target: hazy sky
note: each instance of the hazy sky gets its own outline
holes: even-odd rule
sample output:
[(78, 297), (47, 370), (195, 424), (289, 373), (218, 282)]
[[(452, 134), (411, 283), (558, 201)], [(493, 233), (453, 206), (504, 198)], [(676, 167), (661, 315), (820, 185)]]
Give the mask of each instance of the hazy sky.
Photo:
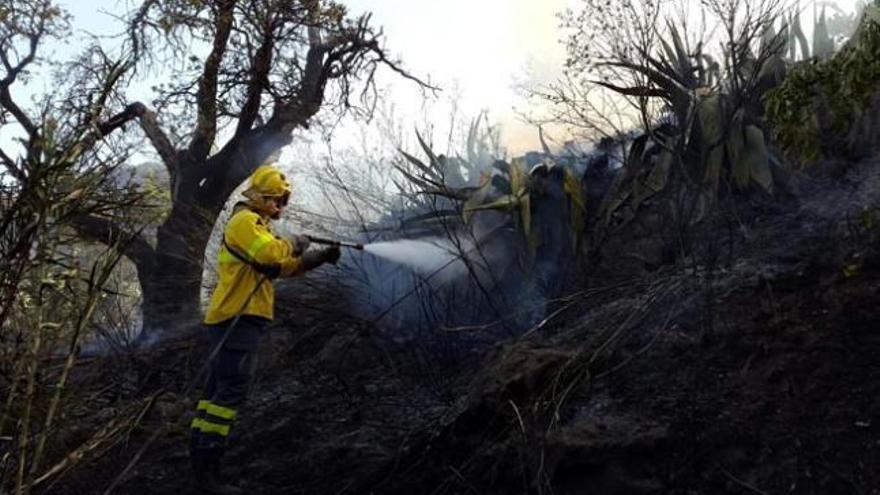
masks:
[[(352, 0), (345, 3), (354, 11), (372, 11), (377, 24), (384, 25), (388, 48), (402, 59), (405, 65), (418, 75), (430, 74), (433, 80), (452, 91), (456, 83), (462, 93), (461, 103), (464, 113), (474, 115), (482, 109), (489, 110), (490, 116), (502, 123), (504, 143), (514, 151), (531, 148), (538, 143), (535, 130), (519, 122), (512, 107), (522, 108), (524, 103), (513, 87), (515, 82), (525, 80), (528, 72), (534, 75), (549, 77), (559, 72), (564, 58), (564, 50), (559, 42), (558, 20), (556, 16), (572, 0)], [(404, 102), (411, 101), (408, 96), (401, 95)]]
[[(428, 79), (445, 89), (440, 98), (461, 93), (460, 105), (463, 114), (474, 116), (483, 109), (488, 110), (492, 118), (502, 123), (505, 143), (514, 151), (533, 148), (538, 142), (534, 130), (518, 122), (512, 107), (522, 108), (524, 103), (513, 87), (514, 83), (526, 79), (526, 67), (531, 67), (534, 73), (548, 75), (558, 73), (564, 56), (559, 40), (557, 13), (573, 0), (344, 0), (351, 13), (372, 12), (374, 24), (384, 28), (387, 49), (402, 61), (405, 67), (420, 77)], [(106, 33), (111, 25), (114, 31), (117, 25), (106, 14), (95, 14), (99, 9), (116, 13), (124, 11), (126, 2), (117, 0), (62, 0), (62, 4), (73, 14), (75, 28), (96, 33)], [(419, 114), (420, 96), (413, 86), (387, 74), (381, 80), (392, 87), (396, 106), (402, 115), (411, 109), (414, 119)]]
[[(567, 6), (580, 4), (580, 0), (343, 0), (353, 14), (369, 11), (374, 13), (373, 23), (384, 28), (387, 48), (414, 74), (430, 80), (444, 88), (443, 99), (460, 93), (460, 112), (466, 116), (475, 116), (480, 110), (487, 109), (492, 119), (502, 124), (504, 144), (512, 153), (537, 148), (536, 130), (518, 121), (514, 108), (526, 109), (525, 100), (514, 90), (514, 83), (528, 78), (548, 80), (559, 74), (564, 56), (557, 14)], [(96, 13), (99, 9), (120, 14), (130, 2), (122, 0), (61, 0), (73, 15), (75, 28), (100, 34), (117, 31), (119, 25), (106, 14)], [(411, 84), (387, 74), (379, 80), (392, 86), (391, 97), (400, 117), (416, 119), (420, 116), (420, 95)], [(833, 3), (849, 10), (856, 0), (840, 0)], [(437, 121), (443, 117), (442, 105), (436, 105)], [(69, 49), (63, 45), (57, 49), (62, 52), (77, 47), (72, 42)]]

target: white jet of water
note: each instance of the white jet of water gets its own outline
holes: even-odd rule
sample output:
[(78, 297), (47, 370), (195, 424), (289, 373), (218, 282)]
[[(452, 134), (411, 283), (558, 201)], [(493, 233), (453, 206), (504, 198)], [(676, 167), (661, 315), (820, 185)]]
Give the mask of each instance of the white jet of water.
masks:
[(425, 239), (421, 240), (399, 240), (369, 244), (365, 246), (365, 251), (377, 256), (409, 267), (422, 275), (432, 275), (440, 271), (445, 271), (451, 266), (461, 262), (459, 253), (447, 240), (437, 239)]

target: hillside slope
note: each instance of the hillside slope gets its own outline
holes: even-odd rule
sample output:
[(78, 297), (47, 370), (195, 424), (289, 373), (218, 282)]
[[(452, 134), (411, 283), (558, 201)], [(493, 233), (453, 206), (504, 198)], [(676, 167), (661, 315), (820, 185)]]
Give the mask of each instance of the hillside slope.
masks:
[[(807, 494), (880, 494), (880, 243), (880, 228), (873, 218), (880, 204), (880, 160), (851, 167), (843, 176), (804, 182), (799, 205), (773, 208), (742, 233), (734, 251), (711, 267), (694, 261), (664, 268), (641, 279), (594, 285), (566, 299), (543, 327), (485, 353), (481, 366), (424, 363), (399, 345), (371, 336), (372, 327), (322, 322), (321, 315), (302, 314), (279, 321), (229, 460), (230, 470), (252, 494), (451, 494), (480, 493), (629, 494), (638, 493), (705, 494), (784, 493)], [(170, 435), (162, 436), (116, 493), (196, 493), (188, 485), (184, 416)], [(100, 493), (143, 441), (140, 434), (90, 466), (52, 493)], [(147, 426), (161, 422), (162, 408), (153, 408)], [(180, 358), (168, 366), (186, 367)]]

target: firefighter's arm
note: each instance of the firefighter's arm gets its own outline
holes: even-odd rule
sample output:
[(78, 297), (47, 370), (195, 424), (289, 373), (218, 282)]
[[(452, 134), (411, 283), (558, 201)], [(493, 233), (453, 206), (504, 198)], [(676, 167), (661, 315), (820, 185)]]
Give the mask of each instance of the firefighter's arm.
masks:
[(231, 224), (227, 232), (228, 242), (232, 242), (237, 247), (248, 255), (250, 259), (259, 264), (280, 267), (280, 276), (285, 277), (297, 275), (302, 272), (302, 264), (301, 259), (293, 254), (293, 247), (289, 241), (274, 236), (258, 215), (248, 212), (235, 219)]
[[(280, 262), (281, 269), (280, 276), (283, 277), (291, 277), (299, 275), (303, 273), (303, 265), (301, 257), (294, 256), (291, 254)], [(284, 240), (289, 244), (289, 241)]]

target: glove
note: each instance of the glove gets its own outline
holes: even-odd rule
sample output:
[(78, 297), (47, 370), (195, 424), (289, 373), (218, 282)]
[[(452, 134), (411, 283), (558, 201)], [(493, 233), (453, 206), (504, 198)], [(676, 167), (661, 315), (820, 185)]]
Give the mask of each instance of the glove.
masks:
[(310, 245), (310, 241), (308, 237), (303, 235), (293, 235), (290, 240), (294, 256), (302, 256), (308, 249)]
[(302, 256), (302, 260), (304, 271), (312, 270), (325, 263), (329, 263), (336, 264), (341, 255), (341, 249), (337, 246), (333, 246), (324, 249), (305, 252)]
[(339, 246), (332, 246), (322, 250), (324, 256), (325, 262), (335, 265), (338, 261), (341, 255), (341, 250)]

